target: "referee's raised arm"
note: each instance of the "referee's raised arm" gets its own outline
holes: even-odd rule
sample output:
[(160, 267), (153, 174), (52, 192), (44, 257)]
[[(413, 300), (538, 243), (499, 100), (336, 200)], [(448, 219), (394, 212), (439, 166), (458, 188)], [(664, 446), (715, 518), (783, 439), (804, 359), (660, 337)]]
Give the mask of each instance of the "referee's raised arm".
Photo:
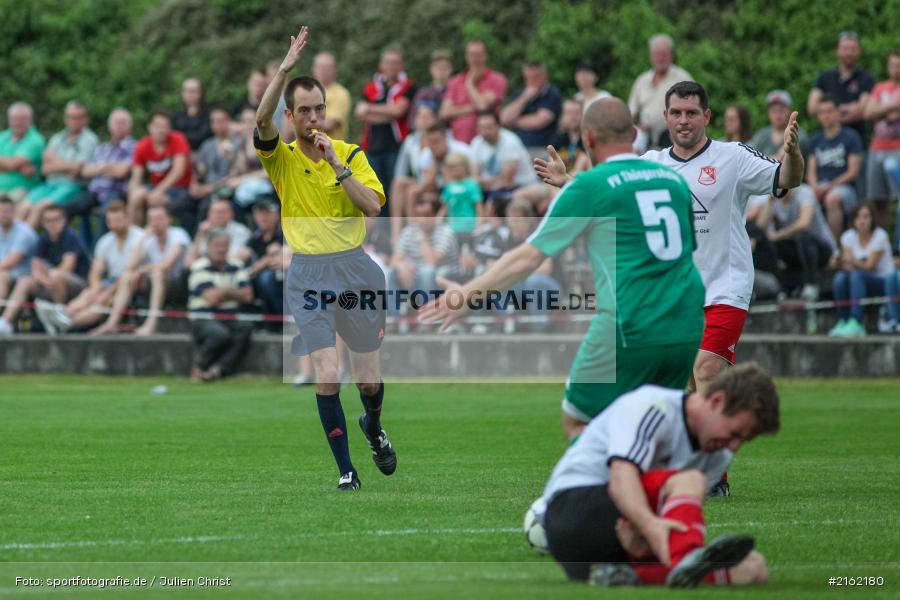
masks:
[(290, 47), (278, 70), (268, 85), (257, 109), (256, 118), (257, 128), (260, 140), (270, 140), (276, 138), (278, 134), (278, 129), (274, 124), (272, 119), (282, 93), (286, 83), (288, 73), (299, 60), (307, 43), (308, 35), (308, 30), (307, 26), (302, 26), (297, 36), (291, 36), (291, 42)]

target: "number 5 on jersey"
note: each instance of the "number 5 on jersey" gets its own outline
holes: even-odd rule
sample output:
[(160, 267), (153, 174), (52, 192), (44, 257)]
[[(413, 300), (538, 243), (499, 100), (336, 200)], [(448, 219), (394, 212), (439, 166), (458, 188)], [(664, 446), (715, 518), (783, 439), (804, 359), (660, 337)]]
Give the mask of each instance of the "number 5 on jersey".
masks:
[(635, 194), (643, 222), (648, 229), (646, 236), (648, 247), (655, 256), (661, 260), (666, 261), (674, 260), (680, 257), (683, 250), (680, 226), (677, 215), (673, 208), (667, 204), (671, 202), (671, 197), (669, 191), (665, 189), (639, 191)]

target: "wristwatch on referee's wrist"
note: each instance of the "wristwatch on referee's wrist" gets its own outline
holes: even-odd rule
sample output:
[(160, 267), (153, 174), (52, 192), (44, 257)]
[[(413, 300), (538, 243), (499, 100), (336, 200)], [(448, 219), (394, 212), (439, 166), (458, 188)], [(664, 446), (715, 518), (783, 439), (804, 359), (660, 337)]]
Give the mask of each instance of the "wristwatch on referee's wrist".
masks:
[(345, 165), (343, 170), (340, 174), (336, 176), (336, 181), (339, 186), (343, 181), (352, 176), (353, 172), (349, 166)]

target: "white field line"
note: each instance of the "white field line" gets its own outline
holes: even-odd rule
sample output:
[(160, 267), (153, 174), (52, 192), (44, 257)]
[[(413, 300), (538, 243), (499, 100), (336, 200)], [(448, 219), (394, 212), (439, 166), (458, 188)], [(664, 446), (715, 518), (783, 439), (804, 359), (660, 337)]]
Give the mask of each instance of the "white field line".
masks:
[[(853, 525), (863, 525), (875, 523), (875, 520), (831, 519), (826, 519), (822, 520), (796, 520), (774, 521), (751, 521), (729, 522), (708, 522), (707, 525), (712, 529), (718, 529), (726, 527), (780, 527), (803, 526), (830, 526)], [(882, 521), (877, 521), (881, 525), (889, 524)]]
[[(272, 536), (252, 536), (234, 535), (232, 536), (192, 536), (145, 540), (115, 540), (69, 541), (34, 543), (7, 543), (0, 546), (0, 551), (29, 550), (113, 546), (211, 543), (215, 542), (251, 539), (272, 539)], [(500, 534), (521, 533), (521, 528), (471, 528), (419, 529), (411, 528), (398, 530), (340, 531), (313, 533), (299, 533), (288, 536), (278, 536), (279, 539), (286, 537), (294, 539), (327, 537), (364, 536), (382, 537), (397, 536), (475, 534)]]
[[(253, 539), (293, 539), (358, 536), (367, 537), (398, 537), (403, 536), (468, 534), (473, 535), (508, 534), (518, 534), (523, 531), (517, 527), (504, 528), (413, 528), (394, 530), (345, 531), (295, 533), (289, 536), (256, 536), (230, 535), (188, 536), (145, 540), (135, 539), (129, 540), (117, 539), (26, 543), (13, 542), (0, 545), (0, 551), (33, 550), (117, 546), (131, 546), (177, 544), (202, 544)], [(826, 526), (872, 524), (869, 520), (839, 520), (802, 521), (804, 520), (720, 522), (710, 523), (711, 528), (764, 527)]]

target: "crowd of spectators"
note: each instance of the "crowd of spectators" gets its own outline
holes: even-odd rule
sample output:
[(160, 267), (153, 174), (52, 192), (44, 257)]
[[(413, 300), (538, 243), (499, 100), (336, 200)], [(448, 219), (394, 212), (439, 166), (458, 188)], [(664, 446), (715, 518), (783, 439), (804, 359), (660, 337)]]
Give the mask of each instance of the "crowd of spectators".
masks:
[[(253, 149), (254, 115), (276, 63), (249, 73), (246, 94), (228, 107), (207, 105), (203, 81), (190, 77), (181, 84), (181, 104), (172, 111), (154, 110), (141, 138), (126, 107), (110, 112), (102, 142), (90, 127), (89, 107), (74, 99), (65, 106), (62, 129), (46, 140), (33, 124), (32, 107), (19, 101), (7, 107), (7, 128), (0, 137), (0, 335), (41, 327), (52, 334), (81, 330), (96, 335), (126, 331), (145, 336), (158, 331), (162, 309), (173, 306), (200, 312), (283, 312), (282, 281), (290, 253), (281, 240), (278, 199)], [(380, 219), (369, 219), (365, 248), (383, 267), (390, 286), (435, 289), (438, 275), (459, 281), (474, 276), (505, 251), (528, 236), (528, 217), (541, 217), (551, 201), (553, 189), (536, 178), (531, 161), (553, 147), (572, 172), (590, 168), (580, 140), (580, 118), (587, 103), (610, 94), (602, 86), (603, 75), (589, 59), (573, 65), (574, 97), (566, 98), (552, 82), (547, 65), (535, 60), (522, 64), (522, 88), (510, 91), (506, 75), (491, 68), (489, 48), (483, 40), (465, 43), (465, 63), (458, 72), (448, 49), (431, 52), (429, 84), (416, 85), (405, 72), (403, 50), (392, 46), (382, 51), (373, 77), (355, 96), (340, 84), (337, 57), (326, 51), (314, 56), (312, 71), (326, 89), (327, 117), (322, 128), (335, 139), (348, 137), (353, 117), (361, 130), (360, 145), (389, 194)], [(900, 293), (900, 278), (894, 260), (900, 238), (900, 219), (891, 216), (900, 185), (900, 49), (887, 55), (887, 79), (881, 82), (858, 66), (861, 50), (858, 35), (843, 31), (837, 45), (838, 65), (816, 76), (805, 107), (820, 128), (800, 137), (808, 165), (805, 184), (781, 198), (759, 196), (749, 203), (746, 216), (757, 270), (756, 298), (797, 296), (809, 302), (818, 299), (833, 278), (833, 297), (843, 301), (834, 335), (864, 335), (859, 300), (867, 296)], [(650, 69), (636, 78), (627, 99), (635, 121), (635, 152), (669, 145), (663, 114), (664, 92), (675, 82), (692, 79), (690, 73), (674, 63), (674, 42), (668, 35), (655, 35), (648, 42)], [(768, 123), (754, 132), (747, 107), (729, 106), (724, 112), (726, 139), (746, 144), (775, 159), (781, 158), (783, 132), (795, 103), (788, 92), (776, 88), (767, 95)], [(195, 377), (212, 380), (233, 370), (251, 330), (242, 323), (196, 320), (192, 329), (199, 349)], [(562, 290), (575, 286), (561, 266), (550, 261), (525, 286)], [(881, 330), (900, 331), (900, 304), (887, 305)], [(294, 137), (279, 108), (277, 124), (286, 142)], [(145, 308), (146, 318), (135, 318), (128, 308)], [(37, 319), (19, 319), (31, 306)]]

